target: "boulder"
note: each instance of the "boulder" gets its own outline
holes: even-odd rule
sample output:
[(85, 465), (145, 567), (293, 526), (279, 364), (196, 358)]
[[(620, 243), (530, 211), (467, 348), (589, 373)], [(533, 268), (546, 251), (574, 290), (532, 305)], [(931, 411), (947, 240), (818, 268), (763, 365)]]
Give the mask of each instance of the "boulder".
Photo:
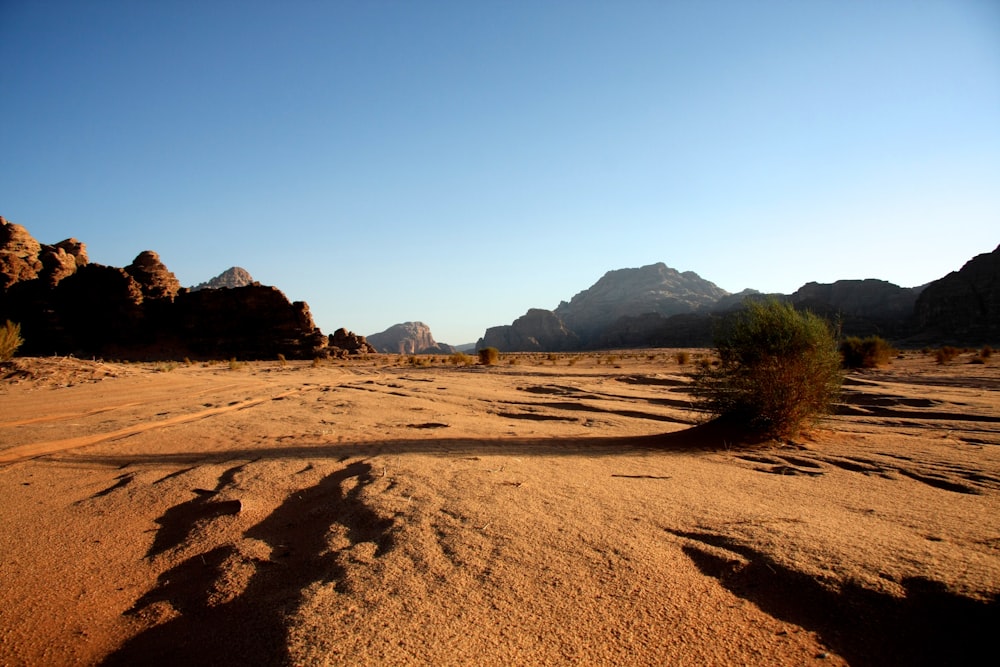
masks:
[(367, 340), (365, 336), (358, 335), (344, 328), (340, 328), (330, 335), (327, 342), (329, 355), (342, 358), (347, 356), (374, 353), (378, 351)]

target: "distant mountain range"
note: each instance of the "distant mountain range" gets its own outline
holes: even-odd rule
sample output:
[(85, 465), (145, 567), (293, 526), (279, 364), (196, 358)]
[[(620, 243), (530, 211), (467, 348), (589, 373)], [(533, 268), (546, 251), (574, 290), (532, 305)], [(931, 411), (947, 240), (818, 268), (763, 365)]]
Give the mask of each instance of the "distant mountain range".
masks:
[(495, 347), (502, 351), (558, 351), (655, 346), (694, 346), (711, 345), (713, 324), (727, 312), (740, 307), (745, 299), (772, 296), (831, 319), (844, 335), (880, 335), (902, 344), (941, 342), (968, 344), (994, 343), (1000, 340), (1000, 245), (995, 251), (977, 256), (959, 270), (925, 286), (906, 288), (881, 280), (844, 280), (829, 284), (809, 282), (790, 295), (764, 295), (752, 289), (733, 295), (693, 272), (679, 272), (662, 263), (610, 271), (589, 288), (551, 310), (532, 308), (512, 323), (488, 328), (476, 347)]

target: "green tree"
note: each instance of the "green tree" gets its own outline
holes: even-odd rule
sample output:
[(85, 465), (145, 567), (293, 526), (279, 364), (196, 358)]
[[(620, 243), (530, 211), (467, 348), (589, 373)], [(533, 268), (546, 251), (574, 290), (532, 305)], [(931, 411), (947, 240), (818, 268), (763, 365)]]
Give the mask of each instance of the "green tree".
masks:
[(790, 304), (771, 299), (762, 301), (746, 300), (743, 309), (723, 322), (717, 331), (715, 341), (719, 362), (717, 366), (706, 365), (695, 375), (695, 391), (706, 411), (744, 427), (760, 436), (778, 438), (794, 436), (806, 422), (828, 412), (834, 400), (838, 397), (842, 380), (841, 358), (836, 341), (827, 322), (813, 313), (796, 311)]

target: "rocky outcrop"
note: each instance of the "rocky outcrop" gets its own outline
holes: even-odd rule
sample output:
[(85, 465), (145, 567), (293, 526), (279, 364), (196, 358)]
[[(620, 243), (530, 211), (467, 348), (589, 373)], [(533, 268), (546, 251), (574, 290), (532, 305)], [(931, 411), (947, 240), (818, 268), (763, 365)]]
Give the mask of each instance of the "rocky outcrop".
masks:
[(191, 288), (191, 291), (197, 291), (203, 289), (217, 289), (242, 287), (255, 284), (254, 280), (248, 271), (240, 267), (231, 267), (219, 275), (206, 282), (201, 283)]
[(257, 284), (231, 289), (207, 289), (191, 292), (181, 288), (174, 274), (165, 267), (155, 252), (144, 251), (125, 269), (89, 263), (84, 244), (72, 238), (52, 246), (38, 244), (24, 228), (0, 219), (0, 319), (18, 322), (25, 341), (20, 353), (31, 355), (68, 354), (123, 359), (236, 358), (247, 359), (275, 359), (279, 353), (288, 358), (311, 358), (327, 354), (328, 338), (314, 325), (307, 303), (291, 302), (278, 289)]
[(386, 330), (367, 337), (369, 343), (382, 353), (408, 354), (449, 354), (455, 352), (456, 348), (446, 344), (436, 342), (432, 336), (430, 328), (422, 322), (407, 322), (394, 325)]
[(609, 271), (593, 286), (577, 294), (568, 302), (563, 302), (553, 311), (557, 317), (587, 345), (598, 341), (604, 329), (623, 317), (653, 313), (668, 317), (676, 314), (696, 312), (709, 308), (728, 293), (709, 281), (703, 279), (694, 272), (680, 272), (661, 263), (646, 266)]
[(965, 344), (996, 343), (1000, 338), (1000, 245), (992, 252), (978, 255), (965, 264), (961, 269), (927, 285), (918, 297), (915, 308), (916, 323), (923, 335)]
[(376, 348), (369, 343), (365, 336), (359, 335), (344, 328), (340, 328), (328, 337), (328, 347), (326, 353), (330, 356), (343, 358), (354, 355), (373, 353), (377, 352)]
[(487, 330), (484, 336), (477, 344), (477, 349), (483, 349), (487, 347), (494, 347), (502, 351), (566, 351), (578, 349), (580, 345), (579, 337), (565, 325), (554, 312), (542, 309), (530, 309), (527, 313), (516, 320), (510, 325), (493, 327)]
[(5, 288), (18, 282), (35, 279), (44, 267), (40, 259), (41, 245), (28, 232), (23, 226), (12, 223), (0, 216), (0, 289)]
[(180, 289), (180, 284), (175, 275), (166, 268), (155, 251), (146, 250), (139, 254), (129, 266), (125, 267), (125, 271), (135, 279), (142, 289), (144, 296), (154, 299), (173, 299)]

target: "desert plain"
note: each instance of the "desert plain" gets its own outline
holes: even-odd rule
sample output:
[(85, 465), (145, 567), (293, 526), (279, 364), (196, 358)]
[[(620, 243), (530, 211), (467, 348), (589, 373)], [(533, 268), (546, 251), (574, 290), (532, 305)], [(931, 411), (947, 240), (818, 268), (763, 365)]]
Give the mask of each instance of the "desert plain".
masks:
[(714, 427), (692, 401), (689, 365), (679, 365), (670, 349), (575, 355), (504, 355), (495, 367), (381, 355), (341, 362), (119, 364), (63, 358), (17, 358), (0, 369), (0, 665), (861, 665), (964, 664), (997, 653), (1000, 601), (1000, 362), (971, 364), (967, 355), (941, 366), (926, 354), (908, 351), (883, 368), (848, 373), (837, 410), (789, 442), (747, 443), (740, 433)]

